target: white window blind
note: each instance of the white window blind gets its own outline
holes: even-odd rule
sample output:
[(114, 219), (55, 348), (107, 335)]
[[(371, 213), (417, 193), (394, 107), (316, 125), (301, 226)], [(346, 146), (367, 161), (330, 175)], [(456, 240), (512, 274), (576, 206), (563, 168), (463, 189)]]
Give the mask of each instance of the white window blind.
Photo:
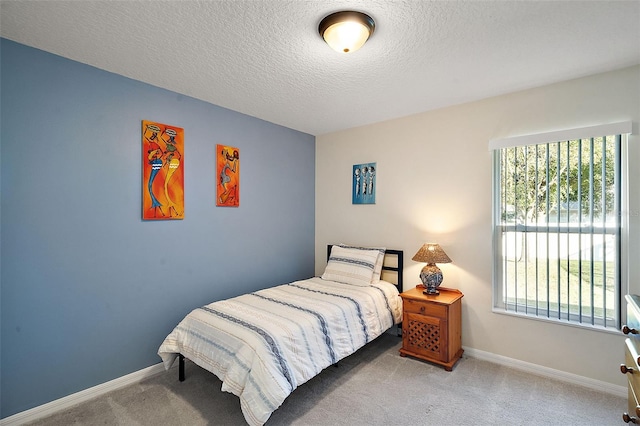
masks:
[(564, 322), (609, 328), (620, 328), (622, 254), (621, 250), (623, 166), (626, 137), (632, 130), (632, 122), (620, 123), (495, 140), (489, 142), (494, 154), (494, 308), (512, 313)]

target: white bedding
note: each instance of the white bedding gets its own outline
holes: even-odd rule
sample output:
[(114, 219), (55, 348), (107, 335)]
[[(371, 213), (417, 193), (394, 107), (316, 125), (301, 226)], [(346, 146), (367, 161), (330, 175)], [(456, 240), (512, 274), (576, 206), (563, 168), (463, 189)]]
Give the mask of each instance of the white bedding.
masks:
[(262, 425), (294, 389), (316, 375), (322, 370), (351, 354), (401, 320), (401, 299), (395, 286), (384, 281), (365, 287), (329, 281), (316, 277), (213, 303), (193, 311), (166, 337), (158, 352), (168, 370), (179, 353), (222, 379), (222, 390), (238, 395), (245, 420), (251, 425)]

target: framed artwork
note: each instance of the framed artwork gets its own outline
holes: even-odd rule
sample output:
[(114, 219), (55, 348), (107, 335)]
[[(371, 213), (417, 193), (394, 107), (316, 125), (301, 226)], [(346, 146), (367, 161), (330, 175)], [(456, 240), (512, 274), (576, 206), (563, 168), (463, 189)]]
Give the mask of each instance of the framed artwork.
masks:
[(375, 204), (376, 188), (376, 171), (377, 173), (376, 163), (366, 163), (366, 164), (353, 165), (352, 177), (353, 181), (352, 186), (352, 204)]
[(164, 124), (143, 120), (142, 129), (143, 209), (142, 220), (153, 220), (184, 219), (184, 129)]
[(239, 178), (240, 174), (239, 153), (239, 149), (235, 147), (220, 145), (216, 145), (217, 151), (216, 157), (218, 181), (216, 195), (216, 206), (239, 207)]

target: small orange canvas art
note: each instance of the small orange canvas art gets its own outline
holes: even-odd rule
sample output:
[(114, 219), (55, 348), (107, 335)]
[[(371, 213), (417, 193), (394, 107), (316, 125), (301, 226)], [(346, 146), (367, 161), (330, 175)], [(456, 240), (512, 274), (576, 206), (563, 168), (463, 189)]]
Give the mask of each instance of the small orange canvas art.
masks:
[(216, 206), (239, 207), (239, 178), (240, 174), (239, 153), (239, 148), (222, 145), (216, 145), (217, 151), (216, 157), (218, 181), (216, 195)]
[(184, 129), (164, 124), (142, 120), (142, 137), (143, 195), (143, 220), (153, 220), (184, 219)]

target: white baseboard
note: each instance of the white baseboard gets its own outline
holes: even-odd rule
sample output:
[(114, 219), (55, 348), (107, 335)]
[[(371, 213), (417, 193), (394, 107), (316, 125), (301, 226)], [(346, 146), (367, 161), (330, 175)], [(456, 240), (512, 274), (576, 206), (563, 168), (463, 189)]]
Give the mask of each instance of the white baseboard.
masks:
[[(0, 426), (15, 426), (34, 421), (88, 400), (156, 375), (164, 371), (163, 363), (159, 363), (141, 370), (68, 396), (0, 420)], [(526, 372), (567, 382), (622, 397), (627, 397), (627, 388), (609, 383), (518, 360), (471, 348), (464, 347), (466, 356), (491, 362)]]
[(495, 354), (471, 348), (464, 347), (465, 355), (478, 359), (484, 360), (536, 375), (551, 378), (578, 385), (591, 389), (622, 397), (627, 398), (628, 394), (627, 387), (613, 384), (606, 382), (542, 366)]
[(84, 402), (112, 391), (141, 381), (145, 379), (156, 375), (164, 371), (164, 367), (162, 363), (154, 365), (107, 382), (64, 397), (42, 405), (16, 414), (0, 420), (0, 426), (16, 426), (37, 420), (80, 403)]

